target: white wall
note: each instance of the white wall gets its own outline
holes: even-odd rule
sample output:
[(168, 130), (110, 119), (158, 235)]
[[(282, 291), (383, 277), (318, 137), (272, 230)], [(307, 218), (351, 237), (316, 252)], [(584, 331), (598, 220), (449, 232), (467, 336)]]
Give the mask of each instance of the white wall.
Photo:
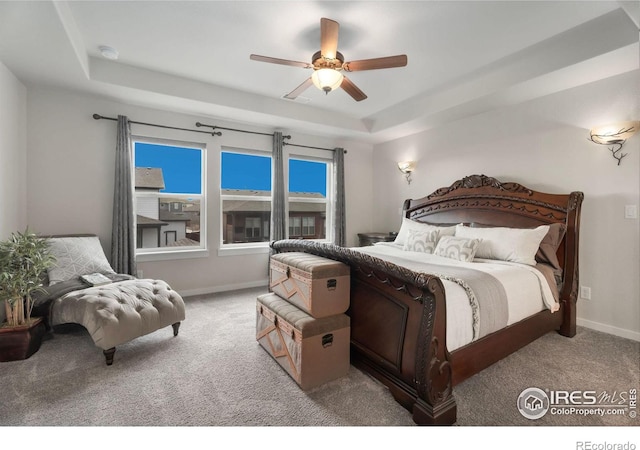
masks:
[[(400, 208), (404, 199), (422, 197), (467, 175), (484, 174), (505, 181), (515, 181), (537, 190), (555, 193), (582, 191), (585, 195), (582, 211), (580, 250), (580, 285), (591, 287), (592, 300), (578, 300), (578, 324), (627, 337), (640, 340), (640, 231), (638, 219), (624, 219), (624, 206), (640, 204), (640, 132), (632, 137), (622, 150), (628, 154), (619, 167), (607, 148), (588, 141), (590, 127), (617, 121), (640, 119), (639, 90), (640, 74), (636, 71), (515, 106), (485, 113), (421, 133), (376, 146), (374, 150), (374, 180), (386, 180), (374, 186), (377, 214), (373, 225), (380, 230), (397, 230), (400, 222)], [(396, 162), (403, 160), (418, 160), (412, 183), (408, 185), (397, 169)]]
[(26, 201), (27, 185), (26, 152), (27, 143), (26, 138), (26, 117), (27, 93), (26, 89), (14, 75), (0, 61), (0, 239), (5, 239), (14, 231), (24, 231), (27, 225)]
[[(40, 232), (53, 234), (62, 233), (94, 233), (99, 236), (109, 257), (116, 125), (114, 121), (92, 119), (92, 113), (114, 118), (119, 114), (128, 116), (131, 120), (194, 129), (196, 121), (222, 126), (270, 133), (274, 131), (216, 119), (155, 110), (111, 101), (96, 97), (50, 88), (30, 88), (28, 98), (28, 179), (30, 187), (27, 200), (28, 222)], [(224, 135), (216, 137), (204, 134), (133, 125), (131, 130), (135, 134), (205, 143), (207, 147), (208, 236), (210, 256), (203, 258), (138, 263), (145, 277), (165, 279), (176, 289), (189, 294), (210, 292), (262, 284), (267, 280), (267, 253), (249, 255), (217, 256), (220, 228), (219, 175), (221, 146), (271, 151), (271, 137), (222, 130)], [(292, 135), (291, 143), (328, 148), (340, 146), (348, 150), (345, 160), (348, 245), (356, 245), (357, 232), (370, 231), (372, 224), (372, 146), (356, 142), (336, 141), (297, 133), (293, 130), (281, 130)]]

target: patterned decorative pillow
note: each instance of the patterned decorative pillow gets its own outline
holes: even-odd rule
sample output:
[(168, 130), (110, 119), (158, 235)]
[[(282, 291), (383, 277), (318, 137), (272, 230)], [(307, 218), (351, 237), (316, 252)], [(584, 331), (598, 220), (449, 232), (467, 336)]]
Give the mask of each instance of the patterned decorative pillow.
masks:
[(440, 234), (439, 230), (428, 231), (424, 230), (409, 230), (407, 239), (402, 249), (406, 251), (422, 252), (430, 254), (434, 252)]
[(62, 237), (50, 239), (50, 252), (56, 259), (54, 266), (48, 270), (49, 281), (51, 285), (72, 279), (77, 277), (95, 272), (113, 274), (115, 273), (107, 259), (97, 236), (84, 236), (80, 237)]
[(465, 262), (472, 262), (481, 240), (479, 239), (471, 239), (453, 236), (442, 236), (438, 242), (434, 252), (435, 255), (441, 256)]
[(455, 235), (456, 225), (448, 226), (438, 226), (417, 221), (412, 220), (404, 217), (401, 226), (401, 227), (394, 241), (397, 244), (405, 245), (410, 230), (424, 231), (433, 231), (437, 230), (440, 232), (440, 236), (449, 235)]

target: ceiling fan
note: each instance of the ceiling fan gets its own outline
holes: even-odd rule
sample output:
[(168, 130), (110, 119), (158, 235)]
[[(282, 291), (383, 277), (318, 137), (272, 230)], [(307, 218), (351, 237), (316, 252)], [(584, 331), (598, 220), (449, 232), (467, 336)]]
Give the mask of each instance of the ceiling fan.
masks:
[(320, 50), (313, 55), (310, 63), (275, 58), (253, 54), (250, 55), (250, 59), (263, 62), (313, 69), (313, 74), (301, 84), (283, 98), (294, 99), (313, 84), (327, 94), (339, 87), (343, 88), (355, 101), (362, 101), (368, 97), (350, 80), (341, 72), (350, 72), (399, 67), (407, 66), (407, 55), (400, 55), (345, 62), (343, 55), (337, 51), (339, 30), (338, 22), (325, 18), (321, 18), (321, 35)]

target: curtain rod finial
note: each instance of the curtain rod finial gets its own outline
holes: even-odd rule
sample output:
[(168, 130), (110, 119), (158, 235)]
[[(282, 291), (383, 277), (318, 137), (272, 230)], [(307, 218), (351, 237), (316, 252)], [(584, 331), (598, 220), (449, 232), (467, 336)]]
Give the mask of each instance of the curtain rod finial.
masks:
[(98, 114), (93, 114), (92, 118), (93, 117), (96, 120), (98, 120), (102, 118), (103, 117)]

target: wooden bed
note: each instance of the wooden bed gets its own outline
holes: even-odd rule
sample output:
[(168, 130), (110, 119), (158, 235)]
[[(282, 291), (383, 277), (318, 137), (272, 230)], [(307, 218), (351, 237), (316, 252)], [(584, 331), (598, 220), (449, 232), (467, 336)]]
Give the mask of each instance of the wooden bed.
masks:
[(436, 276), (413, 271), (351, 249), (301, 240), (282, 240), (270, 244), (274, 251), (304, 251), (344, 262), (351, 267), (351, 303), (348, 313), (351, 319), (352, 363), (386, 385), (396, 400), (411, 412), (417, 424), (448, 425), (456, 422), (456, 404), (452, 392), (454, 386), (554, 329), (564, 336), (573, 337), (576, 332), (576, 305), (578, 285), (578, 254), (580, 215), (583, 193), (553, 194), (537, 192), (514, 182), (502, 182), (484, 175), (470, 175), (421, 199), (404, 201), (405, 218), (435, 224), (480, 223), (485, 225), (524, 228), (556, 223), (566, 223), (566, 234), (557, 251), (563, 277), (560, 292), (560, 311), (553, 313), (545, 310), (453, 351), (447, 351), (445, 293), (442, 281)]

